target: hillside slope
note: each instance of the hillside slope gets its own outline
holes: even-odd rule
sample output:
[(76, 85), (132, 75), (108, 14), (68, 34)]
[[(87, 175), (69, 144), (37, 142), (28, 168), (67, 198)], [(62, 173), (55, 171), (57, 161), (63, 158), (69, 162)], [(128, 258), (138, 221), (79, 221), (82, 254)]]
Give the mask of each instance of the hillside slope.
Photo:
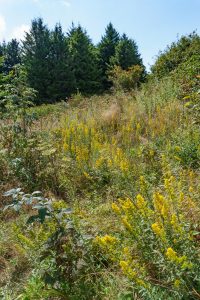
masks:
[[(199, 185), (200, 141), (199, 120), (199, 83), (198, 66), (195, 62), (192, 69), (194, 73), (181, 75), (184, 69), (179, 66), (175, 73), (170, 73), (159, 79), (153, 76), (137, 90), (127, 93), (120, 91), (108, 95), (85, 98), (78, 94), (67, 102), (32, 108), (27, 111), (27, 115), (32, 116), (32, 122), (28, 125), (26, 134), (19, 130), (21, 121), (6, 119), (0, 121), (0, 164), (1, 208), (5, 208), (0, 213), (0, 294), (2, 299), (121, 299), (200, 299), (199, 240), (200, 234)], [(3, 196), (3, 192), (18, 187), (10, 192)]]

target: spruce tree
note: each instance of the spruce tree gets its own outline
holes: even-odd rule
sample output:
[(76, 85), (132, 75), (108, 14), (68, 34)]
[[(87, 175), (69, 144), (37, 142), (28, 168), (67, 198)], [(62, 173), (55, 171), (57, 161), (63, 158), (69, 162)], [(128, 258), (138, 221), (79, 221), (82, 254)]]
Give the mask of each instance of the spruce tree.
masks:
[(50, 84), (48, 88), (48, 93), (49, 97), (55, 100), (59, 100), (64, 99), (68, 96), (75, 91), (75, 78), (70, 61), (70, 57), (67, 43), (67, 39), (62, 31), (61, 25), (57, 24), (51, 34), (51, 43), (49, 60), (50, 66)]
[(112, 59), (112, 64), (120, 66), (123, 70), (127, 70), (130, 67), (134, 65), (138, 65), (143, 66), (142, 60), (138, 51), (138, 49), (137, 45), (134, 40), (130, 39), (125, 35), (127, 34), (123, 34), (119, 42), (116, 47), (115, 51), (115, 55)]
[(3, 68), (5, 73), (7, 74), (12, 70), (14, 66), (21, 63), (21, 59), (20, 46), (19, 42), (15, 39), (13, 39), (9, 42), (8, 42), (6, 46), (4, 46), (4, 51), (3, 49), (4, 55), (4, 61)]
[(101, 70), (102, 76), (103, 85), (105, 89), (110, 87), (110, 83), (108, 79), (108, 75), (107, 73), (110, 67), (112, 57), (115, 55), (115, 50), (118, 43), (120, 39), (119, 34), (110, 22), (106, 28), (105, 33), (105, 34), (102, 38), (98, 46), (99, 54), (99, 65)]
[(48, 88), (50, 84), (50, 73), (51, 68), (50, 59), (50, 48), (51, 42), (50, 37), (50, 33), (46, 25), (43, 24), (43, 20), (40, 18), (32, 21), (31, 29), (29, 33), (26, 33), (25, 41), (23, 43), (23, 61), (27, 72), (28, 84), (38, 92), (37, 103), (48, 102), (51, 100), (48, 93)]
[(68, 42), (69, 50), (71, 58), (71, 65), (74, 72), (76, 84), (75, 83), (76, 90), (82, 92), (80, 93), (89, 94), (97, 92), (100, 88), (100, 75), (98, 69), (96, 49), (95, 48), (87, 34), (87, 33), (79, 24), (76, 28), (73, 24), (68, 36)]

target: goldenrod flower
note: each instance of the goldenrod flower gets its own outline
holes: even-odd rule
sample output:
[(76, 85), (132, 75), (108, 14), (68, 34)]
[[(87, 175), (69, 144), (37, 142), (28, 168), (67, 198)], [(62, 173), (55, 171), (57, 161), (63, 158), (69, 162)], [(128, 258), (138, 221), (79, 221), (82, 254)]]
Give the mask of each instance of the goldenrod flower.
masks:
[(179, 152), (181, 149), (179, 146), (175, 146), (174, 150), (175, 148), (175, 151)]
[(131, 267), (130, 267), (128, 262), (126, 261), (120, 261), (120, 263), (119, 263), (122, 270), (127, 276), (131, 279), (135, 278), (137, 274), (135, 273), (137, 272), (133, 271)]
[(120, 164), (120, 168), (122, 172), (127, 172), (128, 170), (128, 163), (125, 159), (121, 161)]
[(178, 279), (177, 278), (174, 282), (174, 287), (179, 288), (179, 287), (181, 283), (182, 282)]
[(139, 209), (141, 209), (145, 208), (147, 203), (146, 202), (144, 198), (139, 194), (138, 194), (136, 198), (137, 200), (136, 204)]
[(130, 223), (128, 221), (126, 217), (124, 217), (123, 219), (122, 217), (122, 222), (126, 228), (127, 229), (130, 231), (132, 231), (132, 227)]
[(189, 192), (192, 193), (194, 192), (194, 190), (192, 186), (189, 187)]
[(164, 230), (160, 224), (156, 222), (157, 223), (152, 224), (152, 226), (151, 226), (154, 233), (159, 236), (163, 237), (165, 235), (165, 231)]
[(124, 247), (123, 249), (123, 253), (127, 256), (130, 256), (130, 251), (128, 247)]
[(102, 237), (97, 236), (96, 238), (96, 242), (103, 246), (111, 246), (117, 242), (117, 239), (116, 238), (109, 235), (104, 235), (106, 236)]
[(193, 264), (189, 262), (185, 261), (182, 265), (181, 268), (184, 269), (192, 269), (193, 268)]
[(120, 209), (117, 204), (113, 203), (112, 204), (112, 208), (115, 213), (120, 214), (121, 210), (120, 212)]
[(170, 224), (171, 222), (171, 226), (172, 225), (175, 227), (177, 227), (178, 223), (178, 219), (176, 215), (174, 214), (172, 214), (171, 220)]
[(120, 263), (119, 263), (121, 268), (122, 268), (123, 271), (126, 271), (128, 268), (128, 262), (126, 261), (120, 261)]
[(133, 201), (132, 203), (131, 199), (127, 198), (124, 200), (119, 199), (120, 202), (122, 207), (125, 212), (132, 210), (134, 208)]
[(66, 152), (69, 148), (68, 144), (65, 142), (63, 145), (64, 152), (65, 150)]
[(178, 257), (177, 254), (176, 250), (175, 252), (171, 247), (169, 247), (166, 252), (166, 255), (168, 259), (172, 261), (176, 261)]
[(154, 193), (153, 197), (154, 201), (153, 199), (154, 206), (157, 211), (161, 213), (163, 205), (165, 202), (165, 198), (159, 193)]
[(161, 209), (161, 214), (166, 220), (168, 217), (169, 213), (169, 209), (167, 203), (163, 203), (163, 205)]

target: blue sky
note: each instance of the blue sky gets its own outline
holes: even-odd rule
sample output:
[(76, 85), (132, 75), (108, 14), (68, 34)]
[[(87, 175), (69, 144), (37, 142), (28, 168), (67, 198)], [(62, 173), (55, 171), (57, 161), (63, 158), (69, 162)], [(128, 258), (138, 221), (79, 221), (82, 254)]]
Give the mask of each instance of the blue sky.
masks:
[(200, 0), (105, 0), (0, 0), (0, 42), (4, 39), (8, 40), (14, 37), (21, 39), (30, 26), (31, 20), (37, 17), (42, 17), (44, 21), (51, 29), (58, 21), (62, 24), (64, 32), (69, 29), (72, 21), (76, 24), (80, 23), (87, 31), (95, 44), (99, 41), (107, 24), (111, 21), (116, 29), (122, 34), (124, 32), (130, 37), (134, 39), (137, 43), (144, 62), (147, 67), (152, 64), (159, 50), (164, 50), (166, 46), (183, 34), (187, 34), (195, 30), (200, 34)]

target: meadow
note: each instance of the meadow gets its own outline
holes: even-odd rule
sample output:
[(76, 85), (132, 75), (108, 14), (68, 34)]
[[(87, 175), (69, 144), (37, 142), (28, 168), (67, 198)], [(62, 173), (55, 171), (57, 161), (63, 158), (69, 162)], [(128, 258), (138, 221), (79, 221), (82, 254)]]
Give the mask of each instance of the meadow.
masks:
[(172, 73), (159, 79), (149, 76), (148, 80), (139, 87), (129, 91), (117, 90), (103, 95), (87, 97), (78, 93), (66, 101), (57, 103), (26, 108), (22, 118), (14, 109), (0, 120), (0, 227), (0, 299), (10, 300), (73, 299), (150, 300), (169, 299), (200, 299), (200, 267), (199, 244), (200, 240), (199, 171), (200, 158), (199, 103), (199, 85), (198, 64), (191, 70), (191, 61), (188, 68), (180, 68), (179, 73)]

